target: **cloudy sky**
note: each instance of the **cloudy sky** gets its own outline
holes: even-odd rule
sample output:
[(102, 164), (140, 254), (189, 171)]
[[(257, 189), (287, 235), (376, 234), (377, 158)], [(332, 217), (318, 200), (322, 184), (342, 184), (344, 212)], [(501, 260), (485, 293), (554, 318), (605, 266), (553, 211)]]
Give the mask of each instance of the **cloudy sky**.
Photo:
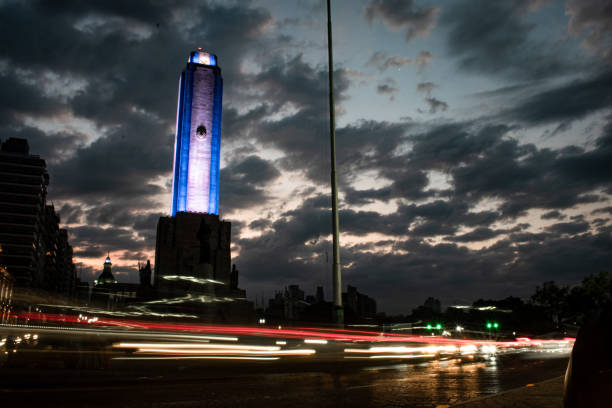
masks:
[[(341, 244), (343, 281), (376, 298), (382, 311), (403, 314), (429, 296), (439, 297), (445, 305), (477, 299), (530, 295), (537, 284), (549, 280), (570, 284), (612, 265), (612, 4), (606, 0), (420, 0), (333, 0)], [(222, 138), (221, 217), (232, 222), (234, 259), (249, 297), (268, 297), (287, 284), (298, 283), (308, 292), (323, 284), (330, 295), (331, 265), (326, 29), (324, 0), (196, 1), (64, 1), (44, 2), (0, 0), (0, 138), (27, 137), (33, 153), (46, 158), (51, 179), (49, 195), (70, 235), (84, 280), (99, 274), (104, 257), (110, 250), (118, 280), (135, 281), (137, 262), (153, 257), (157, 218), (170, 212), (171, 177), (178, 77), (190, 52), (199, 46), (217, 54), (225, 82)]]

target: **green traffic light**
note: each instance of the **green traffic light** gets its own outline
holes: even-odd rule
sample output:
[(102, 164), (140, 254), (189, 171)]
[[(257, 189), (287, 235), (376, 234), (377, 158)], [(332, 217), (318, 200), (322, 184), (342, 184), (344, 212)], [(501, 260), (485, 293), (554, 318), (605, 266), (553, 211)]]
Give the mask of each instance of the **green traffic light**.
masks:
[(492, 323), (488, 322), (486, 324), (487, 329), (491, 329), (492, 327)]
[(441, 328), (442, 330), (442, 325), (438, 323), (436, 326), (436, 329), (440, 330)]
[(497, 329), (499, 326), (499, 325), (496, 321), (493, 325), (493, 327)]
[(425, 327), (427, 327), (427, 330), (431, 330), (432, 329), (432, 325), (430, 324), (429, 324)]

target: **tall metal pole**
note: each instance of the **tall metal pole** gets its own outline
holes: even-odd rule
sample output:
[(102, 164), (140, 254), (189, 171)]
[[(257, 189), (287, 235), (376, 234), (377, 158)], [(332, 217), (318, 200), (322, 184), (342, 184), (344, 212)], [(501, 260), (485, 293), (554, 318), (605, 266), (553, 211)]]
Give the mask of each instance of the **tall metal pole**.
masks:
[(333, 265), (332, 269), (333, 279), (333, 298), (334, 296), (333, 314), (334, 322), (341, 326), (344, 322), (344, 318), (342, 302), (342, 293), (340, 257), (339, 248), (339, 229), (338, 206), (337, 180), (336, 169), (336, 149), (335, 126), (335, 111), (334, 98), (333, 75), (332, 34), (330, 4), (330, 0), (327, 0), (328, 57), (329, 91), (330, 127), (331, 151), (331, 176), (332, 198), (332, 215), (333, 237)]

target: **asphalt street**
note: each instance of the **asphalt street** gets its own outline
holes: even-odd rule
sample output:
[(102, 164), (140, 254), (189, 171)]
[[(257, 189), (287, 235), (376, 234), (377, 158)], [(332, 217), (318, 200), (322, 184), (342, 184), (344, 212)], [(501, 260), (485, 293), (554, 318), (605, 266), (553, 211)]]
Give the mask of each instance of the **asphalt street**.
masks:
[(394, 361), (357, 363), (310, 363), (306, 360), (283, 363), (240, 362), (236, 363), (196, 361), (183, 363), (179, 361), (138, 363), (129, 361), (106, 369), (88, 370), (53, 368), (5, 368), (0, 370), (0, 398), (5, 406), (34, 407), (173, 407), (343, 407), (435, 407), (441, 405), (450, 405), (538, 382), (562, 375), (567, 363), (567, 354), (534, 353), (511, 354), (475, 360), (453, 358), (424, 361)]

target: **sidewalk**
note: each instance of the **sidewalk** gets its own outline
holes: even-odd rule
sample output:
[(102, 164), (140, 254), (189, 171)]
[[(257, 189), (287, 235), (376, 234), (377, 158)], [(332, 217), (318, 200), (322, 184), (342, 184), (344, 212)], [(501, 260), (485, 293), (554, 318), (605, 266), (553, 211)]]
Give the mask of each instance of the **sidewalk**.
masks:
[(490, 396), (475, 399), (452, 405), (452, 407), (471, 408), (482, 407), (511, 408), (562, 408), (563, 382), (563, 376), (562, 376), (534, 384), (528, 384), (523, 387), (510, 390)]

